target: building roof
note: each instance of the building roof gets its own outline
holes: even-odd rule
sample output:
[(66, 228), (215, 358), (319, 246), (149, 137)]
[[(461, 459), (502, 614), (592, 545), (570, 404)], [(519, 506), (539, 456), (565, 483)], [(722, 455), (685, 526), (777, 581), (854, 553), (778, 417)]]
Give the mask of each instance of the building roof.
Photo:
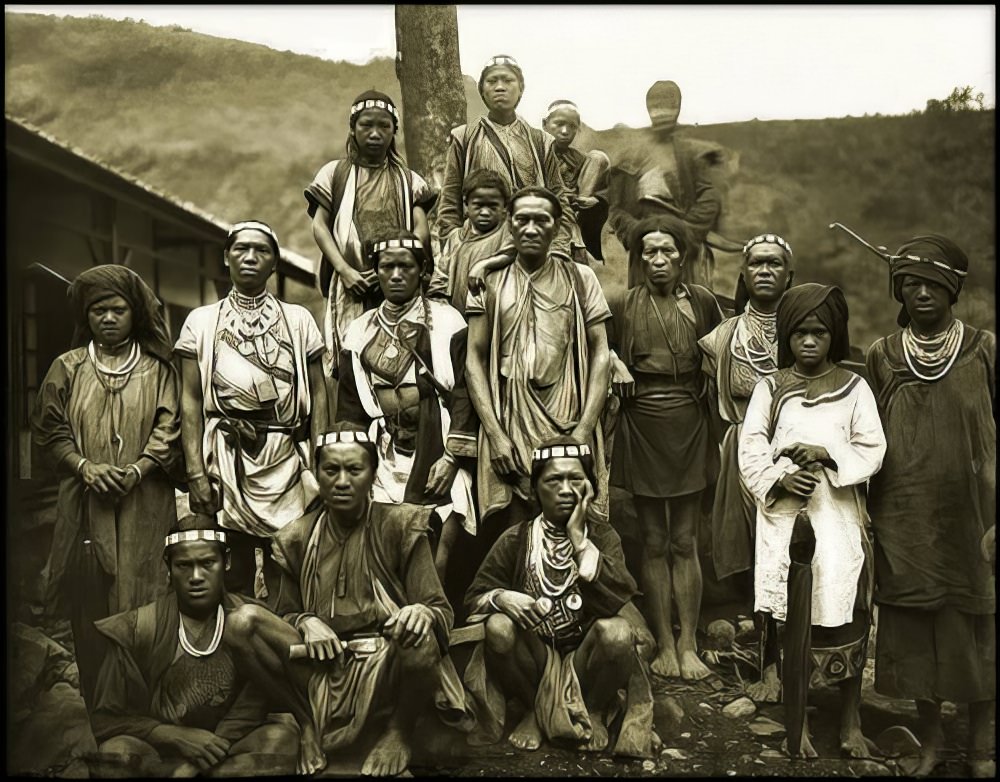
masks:
[[(166, 221), (177, 224), (209, 241), (224, 242), (232, 224), (227, 222), (192, 204), (170, 195), (58, 139), (27, 121), (6, 114), (5, 140), (7, 152), (54, 171), (68, 178), (128, 201)], [(313, 282), (315, 265), (313, 261), (293, 251), (282, 248), (279, 269), (283, 273), (309, 283)]]

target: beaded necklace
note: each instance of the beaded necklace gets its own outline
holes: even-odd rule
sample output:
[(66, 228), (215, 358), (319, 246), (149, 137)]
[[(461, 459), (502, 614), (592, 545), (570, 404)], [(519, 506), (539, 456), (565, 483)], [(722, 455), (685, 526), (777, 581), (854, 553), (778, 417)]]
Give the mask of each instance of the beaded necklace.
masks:
[(917, 335), (909, 325), (902, 333), (902, 343), (904, 355), (907, 365), (914, 376), (925, 382), (933, 382), (942, 378), (948, 373), (956, 360), (964, 337), (964, 325), (959, 319), (954, 319), (948, 328), (940, 334), (925, 338)]
[(208, 647), (204, 650), (199, 650), (193, 647), (187, 637), (184, 626), (183, 617), (179, 617), (179, 622), (178, 635), (180, 644), (183, 650), (188, 654), (194, 657), (203, 657), (211, 655), (217, 650), (222, 638), (225, 620), (225, 614), (221, 604), (217, 608), (216, 626), (214, 633)]

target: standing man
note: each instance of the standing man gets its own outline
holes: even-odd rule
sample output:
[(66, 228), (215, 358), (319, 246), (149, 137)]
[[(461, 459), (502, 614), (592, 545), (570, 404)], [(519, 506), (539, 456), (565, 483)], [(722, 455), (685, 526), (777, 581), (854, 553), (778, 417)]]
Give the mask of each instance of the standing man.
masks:
[(220, 525), (228, 531), (232, 554), (231, 589), (266, 598), (263, 563), (272, 533), (301, 516), (317, 492), (306, 441), (325, 430), (328, 418), (326, 388), (322, 371), (323, 339), (310, 313), (302, 306), (281, 302), (265, 289), (268, 278), (275, 272), (279, 257), (278, 239), (270, 227), (260, 221), (245, 221), (232, 226), (223, 253), (234, 288), (225, 299), (190, 312), (174, 349), (181, 358), (182, 388), (182, 435), (192, 511), (211, 514), (221, 511)]
[(899, 248), (891, 268), (893, 296), (903, 304), (897, 321), (902, 329), (873, 343), (867, 357), (867, 371), (877, 399), (889, 447), (881, 471), (872, 480), (869, 505), (875, 536), (876, 601), (879, 606), (874, 687), (885, 696), (915, 700), (922, 724), (922, 759), (916, 775), (932, 774), (943, 746), (941, 700), (969, 704), (970, 756), (973, 776), (994, 776), (991, 718), (995, 704), (995, 583), (991, 564), (983, 554), (983, 543), (996, 524), (995, 334), (966, 325), (951, 312), (967, 275), (968, 257), (951, 239), (934, 234), (915, 237)]
[(542, 186), (552, 192), (560, 205), (559, 230), (552, 249), (567, 260), (571, 259), (571, 240), (576, 226), (575, 215), (570, 203), (570, 193), (563, 182), (552, 136), (537, 128), (532, 127), (515, 112), (524, 91), (524, 75), (515, 59), (506, 55), (498, 55), (489, 59), (483, 69), (478, 84), (479, 90), (487, 109), (487, 115), (470, 124), (457, 127), (452, 130), (437, 218), (437, 228), (441, 242), (463, 223), (463, 189), (465, 178), (479, 169), (491, 170), (503, 176), (511, 192), (530, 186)]
[(564, 433), (593, 448), (598, 472), (598, 495), (594, 510), (607, 516), (607, 475), (598, 420), (606, 398), (609, 378), (609, 357), (605, 324), (611, 314), (594, 272), (587, 266), (563, 263), (549, 251), (563, 212), (559, 197), (543, 187), (527, 187), (515, 193), (511, 199), (509, 225), (516, 251), (516, 261), (485, 276), (483, 289), (469, 297), (466, 312), (469, 322), (467, 380), (472, 400), (480, 419), (478, 478), (479, 508), (484, 521), (492, 514), (505, 509), (505, 527), (534, 516), (529, 478), (532, 453), (542, 441)]
[(736, 288), (735, 303), (736, 315), (724, 321), (698, 342), (704, 358), (702, 368), (709, 378), (709, 397), (725, 427), (721, 450), (721, 465), (713, 504), (711, 534), (713, 567), (718, 580), (752, 569), (754, 553), (755, 501), (740, 478), (737, 455), (740, 432), (752, 391), (759, 380), (777, 371), (777, 352), (776, 311), (778, 302), (793, 279), (793, 256), (790, 244), (777, 234), (761, 234), (748, 241), (743, 249), (743, 262)]
[(710, 251), (704, 244), (708, 232), (714, 228), (721, 210), (721, 197), (706, 175), (704, 162), (690, 143), (675, 136), (681, 103), (680, 89), (674, 81), (656, 81), (647, 93), (646, 102), (651, 124), (643, 143), (634, 145), (618, 160), (613, 159), (609, 177), (610, 224), (627, 251), (631, 229), (637, 220), (653, 215), (666, 213), (684, 219), (694, 244), (691, 259), (682, 282), (702, 284), (711, 289), (711, 277), (714, 264)]

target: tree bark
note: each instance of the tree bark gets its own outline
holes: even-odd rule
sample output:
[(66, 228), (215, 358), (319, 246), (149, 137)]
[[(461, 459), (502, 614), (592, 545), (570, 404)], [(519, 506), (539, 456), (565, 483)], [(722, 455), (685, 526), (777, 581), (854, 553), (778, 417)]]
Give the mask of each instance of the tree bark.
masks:
[(450, 131), (468, 120), (465, 93), (459, 58), (457, 8), (453, 5), (395, 5), (397, 51), (396, 70), (401, 89), (403, 128), (408, 166), (439, 188)]

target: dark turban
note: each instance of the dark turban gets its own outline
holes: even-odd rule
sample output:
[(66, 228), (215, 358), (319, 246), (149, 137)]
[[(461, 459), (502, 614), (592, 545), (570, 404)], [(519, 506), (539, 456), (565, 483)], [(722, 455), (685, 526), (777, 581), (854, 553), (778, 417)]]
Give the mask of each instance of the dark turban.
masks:
[(165, 323), (162, 304), (145, 282), (132, 269), (119, 265), (102, 265), (86, 270), (76, 277), (67, 292), (76, 323), (73, 341), (73, 347), (80, 347), (89, 343), (93, 337), (88, 320), (88, 310), (95, 302), (118, 295), (127, 301), (132, 311), (132, 338), (136, 339), (146, 352), (166, 362), (171, 361), (172, 345)]
[(792, 367), (795, 360), (791, 350), (790, 339), (795, 328), (810, 315), (815, 314), (831, 334), (831, 343), (828, 358), (833, 364), (844, 360), (850, 356), (850, 344), (848, 328), (848, 306), (843, 292), (839, 287), (810, 283), (789, 288), (779, 301), (776, 316), (776, 324), (778, 347), (778, 368)]
[[(912, 238), (899, 248), (896, 255), (902, 257), (892, 263), (891, 274), (893, 297), (902, 304), (902, 281), (905, 276), (915, 276), (941, 285), (949, 292), (951, 304), (955, 303), (963, 286), (965, 275), (956, 272), (967, 272), (969, 263), (966, 254), (951, 240), (939, 234), (929, 234)], [(897, 323), (904, 328), (911, 321), (904, 305), (897, 318)], [(912, 260), (904, 256), (918, 256), (922, 260)]]
[(672, 215), (664, 213), (646, 217), (636, 223), (632, 229), (629, 241), (628, 289), (643, 284), (645, 278), (642, 269), (641, 260), (643, 249), (643, 237), (651, 233), (660, 232), (671, 236), (681, 254), (680, 263), (686, 262), (692, 243), (690, 234), (684, 221)]

